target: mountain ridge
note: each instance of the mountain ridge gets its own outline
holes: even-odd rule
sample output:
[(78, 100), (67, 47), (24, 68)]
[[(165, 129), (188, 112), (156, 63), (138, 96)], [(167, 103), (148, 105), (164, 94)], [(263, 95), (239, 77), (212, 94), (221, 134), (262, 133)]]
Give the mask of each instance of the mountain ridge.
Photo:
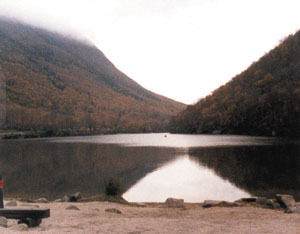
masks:
[(122, 132), (160, 131), (166, 128), (168, 118), (183, 109), (185, 105), (154, 93), (144, 88), (116, 68), (97, 47), (89, 43), (84, 43), (78, 40), (69, 38), (63, 35), (21, 23), (0, 18), (0, 49), (1, 53), (0, 64), (4, 76), (6, 80), (7, 108), (7, 116), (4, 128), (22, 130), (39, 130), (46, 129), (54, 131), (68, 130), (75, 131), (95, 131), (104, 132), (109, 131)]
[(299, 110), (300, 97), (300, 30), (293, 35), (290, 35), (277, 46), (254, 63), (247, 69), (236, 76), (226, 84), (218, 88), (210, 95), (201, 100), (194, 105), (189, 106), (182, 112), (172, 119), (170, 126), (172, 132), (187, 133), (213, 133), (236, 134), (275, 136), (300, 136), (300, 108)]

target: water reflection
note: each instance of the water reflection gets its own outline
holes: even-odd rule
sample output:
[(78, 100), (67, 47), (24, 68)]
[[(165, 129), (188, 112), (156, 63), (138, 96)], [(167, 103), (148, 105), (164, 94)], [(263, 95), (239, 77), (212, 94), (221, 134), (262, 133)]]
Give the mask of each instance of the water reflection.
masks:
[(104, 193), (104, 180), (110, 177), (116, 177), (121, 179), (123, 187), (125, 191), (148, 173), (154, 170), (162, 164), (174, 158), (177, 150), (168, 148), (135, 147), (123, 147), (116, 145), (95, 144), (73, 143), (63, 143), (59, 144), (41, 140), (35, 140), (13, 141), (9, 140), (0, 142), (0, 153), (1, 159), (0, 170), (5, 181), (4, 190), (5, 196), (14, 196), (31, 198), (46, 197), (52, 199), (60, 197), (80, 190), (85, 196)]
[(208, 199), (221, 200), (234, 201), (242, 197), (246, 197), (250, 196), (248, 193), (236, 187), (227, 180), (223, 179), (215, 174), (213, 170), (207, 168), (199, 165), (190, 159), (188, 155), (184, 155), (169, 163), (149, 174), (128, 190), (123, 196), (127, 201), (150, 202), (163, 202), (169, 197), (184, 198), (186, 202), (201, 202)]
[(300, 144), (280, 144), (282, 145), (264, 146), (252, 146), (230, 147), (221, 147), (202, 149), (190, 149), (189, 153), (192, 159), (200, 165), (213, 169), (217, 175), (229, 181), (239, 188), (247, 191), (254, 196), (264, 196), (272, 198), (278, 193), (291, 194), (298, 200), (300, 200)]
[(281, 139), (240, 136), (219, 136), (156, 134), (118, 134), (118, 135), (19, 140), (0, 141), (0, 171), (5, 180), (4, 192), (6, 196), (14, 196), (32, 198), (45, 197), (52, 199), (79, 191), (87, 196), (104, 192), (104, 180), (110, 177), (117, 177), (121, 179), (125, 192), (124, 197), (131, 201), (163, 201), (168, 197), (174, 197), (183, 198), (187, 201), (198, 202), (208, 199), (217, 199), (230, 201), (249, 195), (273, 197), (277, 193), (285, 193), (294, 195), (300, 201), (300, 145), (296, 142), (283, 144)]

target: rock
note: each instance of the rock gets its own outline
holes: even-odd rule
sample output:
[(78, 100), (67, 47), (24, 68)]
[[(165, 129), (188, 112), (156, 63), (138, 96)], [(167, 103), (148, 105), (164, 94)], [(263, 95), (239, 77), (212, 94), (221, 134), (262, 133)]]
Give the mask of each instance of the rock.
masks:
[(221, 134), (221, 130), (216, 130), (212, 131), (212, 133), (213, 135), (217, 135)]
[(241, 206), (241, 205), (235, 202), (231, 202), (223, 201), (218, 205), (221, 207), (236, 207)]
[(136, 207), (146, 207), (148, 206), (144, 203), (136, 203), (136, 205), (135, 203)]
[(121, 214), (123, 213), (119, 210), (115, 208), (108, 208), (104, 210), (106, 211), (105, 212), (115, 213), (117, 214)]
[(205, 200), (203, 206), (204, 208), (208, 208), (218, 206), (224, 201), (212, 200)]
[(101, 211), (97, 208), (92, 208), (92, 211), (98, 211), (96, 212)]
[(38, 203), (48, 203), (49, 201), (45, 198), (40, 198), (35, 201)]
[(22, 223), (22, 224), (15, 225), (10, 228), (11, 229), (15, 230), (16, 231), (28, 231), (29, 228), (28, 227), (26, 224)]
[(52, 202), (63, 202), (63, 199), (57, 199)]
[(82, 196), (81, 192), (76, 192), (78, 193), (74, 193), (76, 194), (74, 195), (77, 200), (77, 201), (83, 198), (83, 194)]
[(61, 202), (70, 202), (70, 197), (65, 195), (61, 200)]
[(0, 226), (3, 227), (7, 228), (7, 222), (8, 222), (6, 218), (1, 216), (0, 219)]
[(257, 201), (257, 197), (252, 197), (248, 198), (242, 198), (234, 202), (250, 202), (248, 203), (252, 202), (256, 202)]
[(76, 206), (73, 205), (68, 207), (67, 206), (66, 210), (81, 210)]
[(218, 206), (221, 207), (236, 207), (241, 205), (236, 202), (218, 201), (220, 200), (205, 200), (203, 206), (205, 208), (209, 208)]
[(284, 208), (290, 208), (295, 206), (296, 204), (296, 202), (294, 198), (292, 197), (294, 196), (289, 195), (285, 195), (277, 194), (276, 197), (277, 200), (280, 205)]
[(165, 207), (172, 208), (184, 208), (184, 199), (166, 198), (168, 199), (165, 202), (163, 206)]
[(78, 192), (74, 194), (69, 196), (69, 201), (72, 202), (76, 202), (83, 198), (82, 194), (79, 192)]
[(277, 200), (275, 199), (270, 199), (270, 204), (268, 205), (272, 207), (271, 208), (275, 209), (279, 209), (281, 207)]
[(8, 201), (5, 205), (6, 206), (17, 206), (18, 205), (16, 200), (10, 200), (12, 201)]
[(79, 192), (78, 192), (74, 194), (67, 196), (69, 195), (65, 195), (62, 199), (58, 199), (54, 201), (56, 202), (76, 202), (82, 199), (83, 197), (83, 195)]
[(294, 204), (296, 205), (292, 207), (290, 207), (285, 209), (285, 213), (300, 213), (300, 203), (298, 202)]
[(264, 197), (250, 197), (248, 198), (242, 198), (236, 201), (237, 202), (241, 202), (254, 203), (254, 202), (261, 206), (265, 207), (266, 208), (270, 208), (275, 209), (280, 208), (280, 204), (276, 201), (278, 200), (270, 199), (268, 199)]
[(276, 201), (278, 200), (272, 199), (268, 199), (264, 197), (257, 197), (256, 199), (256, 203), (264, 207), (274, 209), (280, 208), (280, 204)]
[(264, 197), (257, 197), (256, 199), (256, 203), (260, 205), (266, 205), (268, 203), (268, 199)]
[(300, 213), (300, 206), (295, 206), (293, 207), (287, 208), (285, 211), (285, 213), (289, 213), (287, 214), (294, 213)]

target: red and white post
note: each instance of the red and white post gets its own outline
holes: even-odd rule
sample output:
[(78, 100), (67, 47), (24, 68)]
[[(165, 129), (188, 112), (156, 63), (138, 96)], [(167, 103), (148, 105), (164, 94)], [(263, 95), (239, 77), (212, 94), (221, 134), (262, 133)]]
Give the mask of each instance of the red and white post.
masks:
[(0, 176), (0, 208), (4, 208), (3, 199), (3, 180), (1, 174)]

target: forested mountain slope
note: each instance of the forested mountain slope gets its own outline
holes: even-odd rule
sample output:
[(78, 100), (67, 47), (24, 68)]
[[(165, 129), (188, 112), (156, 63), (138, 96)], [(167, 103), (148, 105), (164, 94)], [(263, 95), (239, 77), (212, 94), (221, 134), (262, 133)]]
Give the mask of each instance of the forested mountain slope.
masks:
[(232, 79), (230, 82), (216, 90), (210, 95), (196, 103), (177, 115), (171, 122), (171, 128), (173, 132), (190, 133), (209, 133), (218, 132), (232, 134), (267, 135), (292, 136), (300, 136), (300, 31), (295, 34), (288, 37), (275, 48), (254, 63), (246, 70)]
[(145, 89), (117, 69), (104, 55), (100, 50), (90, 43), (86, 43), (38, 28), (37, 28), (0, 17), (0, 64), (3, 75), (6, 81), (6, 122), (2, 127), (6, 129), (33, 130), (69, 131), (74, 132), (82, 131), (117, 132), (152, 131), (163, 130), (169, 118), (184, 109), (185, 105), (156, 94)]

